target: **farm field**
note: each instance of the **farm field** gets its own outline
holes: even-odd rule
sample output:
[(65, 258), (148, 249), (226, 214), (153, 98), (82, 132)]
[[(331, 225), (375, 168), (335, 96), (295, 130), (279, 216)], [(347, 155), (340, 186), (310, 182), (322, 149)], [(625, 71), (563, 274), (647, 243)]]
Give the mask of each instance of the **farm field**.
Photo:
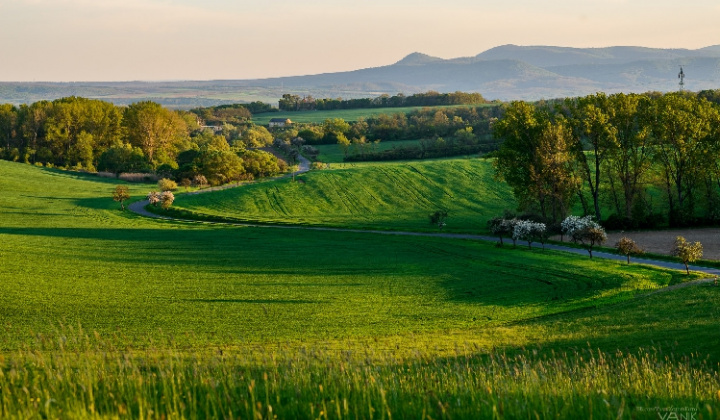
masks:
[[(260, 125), (268, 125), (271, 118), (288, 118), (295, 123), (321, 123), (328, 119), (340, 118), (346, 121), (356, 121), (360, 118), (368, 118), (382, 114), (390, 115), (400, 113), (405, 113), (428, 107), (418, 106), (416, 107), (399, 107), (377, 108), (357, 109), (335, 110), (307, 111), (299, 111), (260, 113), (253, 115), (253, 123)], [(436, 108), (470, 107), (467, 105), (448, 105), (444, 106), (431, 107)], [(472, 107), (484, 106), (482, 105), (473, 105)]]
[[(119, 209), (110, 197), (116, 181), (0, 161), (0, 260), (0, 417), (67, 417), (176, 418), (229, 417), (334, 418), (383, 416), (449, 418), (541, 416), (654, 417), (642, 408), (669, 405), (694, 408), (706, 418), (718, 418), (718, 356), (720, 316), (716, 287), (695, 286), (635, 299), (647, 292), (697, 276), (522, 247), (511, 249), (474, 241), (287, 229), (217, 226), (145, 219)], [(449, 164), (454, 172), (473, 169), (482, 160), (429, 161), (416, 170), (427, 174), (436, 165)], [(137, 199), (154, 186), (132, 184), (129, 189)], [(332, 170), (306, 174), (307, 186), (311, 175), (332, 174)], [(354, 164), (349, 170), (365, 170), (372, 166)]]
[[(326, 163), (344, 163), (344, 153), (338, 144), (330, 144), (328, 145), (318, 145), (314, 146), (320, 151), (317, 160)], [(381, 142), (367, 146), (369, 151), (374, 151), (381, 152), (395, 148), (415, 146), (419, 144), (421, 140), (403, 140), (401, 141), (393, 141)], [(350, 155), (357, 153), (356, 146), (351, 145), (349, 151)]]
[(455, 159), (383, 163), (352, 163), (332, 164), (330, 170), (311, 171), (299, 177), (305, 183), (294, 183), (288, 179), (253, 184), (208, 195), (204, 194), (178, 197), (174, 208), (207, 215), (227, 217), (235, 220), (265, 223), (283, 223), (371, 229), (425, 231), (438, 231), (437, 227), (429, 224), (428, 215), (441, 208), (449, 211), (446, 232), (486, 232), (486, 220), (502, 214), (505, 209), (512, 209), (516, 206), (506, 184), (493, 181), (492, 161), (480, 159), (460, 158)]
[(651, 253), (668, 255), (673, 247), (676, 236), (682, 236), (691, 242), (701, 242), (703, 245), (703, 258), (710, 260), (720, 260), (720, 228), (688, 228), (684, 229), (670, 229), (658, 231), (641, 231), (609, 232), (607, 243), (612, 244), (616, 243), (621, 237), (626, 236), (631, 237), (641, 247), (647, 252)]

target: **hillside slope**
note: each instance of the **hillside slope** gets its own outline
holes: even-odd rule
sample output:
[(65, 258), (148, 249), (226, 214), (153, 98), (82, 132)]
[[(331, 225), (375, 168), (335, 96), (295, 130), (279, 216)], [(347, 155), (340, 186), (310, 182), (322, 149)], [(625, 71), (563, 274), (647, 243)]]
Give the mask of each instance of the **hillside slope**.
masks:
[(437, 227), (429, 224), (429, 214), (443, 208), (449, 212), (446, 231), (485, 232), (487, 219), (503, 214), (504, 209), (514, 209), (516, 205), (507, 184), (493, 181), (492, 161), (477, 159), (451, 159), (443, 160), (374, 164), (333, 164), (334, 169), (309, 172), (301, 177), (303, 184), (287, 179), (248, 185), (219, 192), (178, 197), (174, 208), (210, 215), (228, 217), (238, 220), (268, 223), (282, 223), (392, 230), (436, 231)]

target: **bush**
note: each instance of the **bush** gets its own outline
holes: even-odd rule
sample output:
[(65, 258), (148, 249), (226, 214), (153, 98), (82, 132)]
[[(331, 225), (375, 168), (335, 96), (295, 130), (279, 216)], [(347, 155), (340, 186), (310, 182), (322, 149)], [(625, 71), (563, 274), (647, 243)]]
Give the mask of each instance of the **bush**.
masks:
[(203, 175), (196, 175), (193, 179), (193, 184), (200, 188), (207, 186), (208, 182), (205, 176)]
[(160, 194), (159, 198), (161, 205), (161, 207), (165, 210), (167, 210), (173, 203), (175, 198), (173, 193), (170, 191), (165, 191)]
[(438, 210), (433, 213), (429, 215), (430, 224), (437, 225), (439, 229), (441, 229), (446, 226), (445, 220), (446, 220), (448, 216), (448, 212), (445, 210)]
[(158, 180), (158, 188), (162, 191), (173, 191), (177, 190), (178, 187), (176, 182), (172, 180), (165, 178)]
[(118, 178), (127, 182), (136, 182), (138, 183), (142, 182), (146, 182), (157, 181), (158, 177), (154, 174), (150, 173), (121, 173)]
[(155, 206), (160, 202), (160, 194), (156, 191), (152, 191), (147, 195), (146, 199), (150, 202), (148, 203), (152, 205)]

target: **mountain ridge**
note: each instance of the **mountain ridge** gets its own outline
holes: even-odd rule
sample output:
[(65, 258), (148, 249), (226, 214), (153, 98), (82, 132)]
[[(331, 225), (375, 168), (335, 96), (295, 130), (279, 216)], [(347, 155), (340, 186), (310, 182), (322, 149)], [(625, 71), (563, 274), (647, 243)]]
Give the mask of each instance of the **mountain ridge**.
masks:
[(682, 65), (686, 76), (684, 89), (692, 91), (720, 88), (720, 44), (696, 49), (673, 48), (669, 49), (628, 46), (585, 48), (547, 46), (522, 46), (507, 44), (491, 48), (474, 56), (444, 59), (419, 52), (409, 54), (392, 64), (342, 72), (243, 80), (152, 82), (0, 83), (0, 103), (27, 103), (73, 95), (102, 99), (121, 104), (142, 100), (154, 100), (168, 106), (184, 108), (217, 104), (250, 102), (256, 100), (272, 103), (286, 93), (324, 97), (356, 98), (399, 93), (411, 94), (433, 90), (444, 92), (462, 91), (479, 92), (488, 99), (511, 100), (533, 100), (586, 95), (601, 91), (608, 93), (625, 92), (669, 91), (679, 89), (677, 75)]

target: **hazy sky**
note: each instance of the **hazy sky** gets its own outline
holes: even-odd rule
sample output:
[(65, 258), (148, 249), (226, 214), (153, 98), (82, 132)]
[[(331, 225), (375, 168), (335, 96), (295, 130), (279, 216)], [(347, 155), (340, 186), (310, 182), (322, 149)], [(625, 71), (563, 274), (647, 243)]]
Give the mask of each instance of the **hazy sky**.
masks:
[(592, 47), (619, 45), (693, 49), (720, 43), (720, 3), (716, 0), (379, 0), (316, 0), (310, 1), (260, 0), (0, 0), (0, 81), (64, 81), (244, 79), (341, 71), (390, 64), (415, 51), (445, 58), (475, 55), (492, 47), (505, 44)]

